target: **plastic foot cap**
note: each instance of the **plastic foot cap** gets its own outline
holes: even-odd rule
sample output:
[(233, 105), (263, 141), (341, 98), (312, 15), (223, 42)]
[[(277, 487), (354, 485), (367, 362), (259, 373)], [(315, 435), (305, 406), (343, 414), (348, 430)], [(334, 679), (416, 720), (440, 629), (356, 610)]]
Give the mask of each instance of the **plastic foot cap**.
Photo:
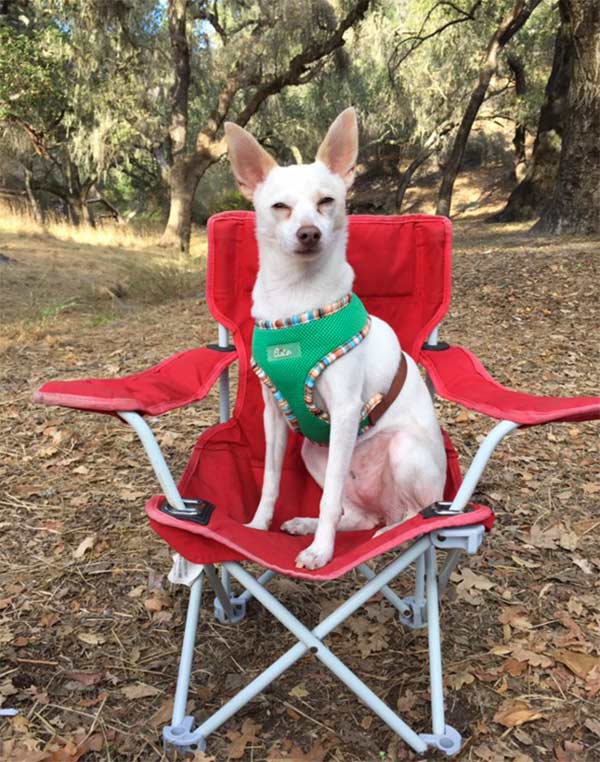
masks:
[(194, 720), (193, 716), (186, 716), (179, 725), (173, 726), (164, 726), (162, 735), (165, 748), (175, 748), (180, 751), (186, 753), (206, 750), (206, 741), (203, 737), (192, 731)]
[(215, 617), (221, 624), (238, 624), (246, 617), (246, 601), (235, 596), (231, 596), (230, 600), (233, 611), (233, 616), (231, 617), (227, 615), (219, 599), (215, 597), (214, 604)]
[(462, 738), (460, 734), (457, 730), (450, 726), (445, 726), (444, 733), (439, 735), (435, 734), (421, 734), (420, 738), (426, 743), (428, 747), (434, 748), (444, 753), (448, 757), (453, 756), (460, 751), (462, 744)]

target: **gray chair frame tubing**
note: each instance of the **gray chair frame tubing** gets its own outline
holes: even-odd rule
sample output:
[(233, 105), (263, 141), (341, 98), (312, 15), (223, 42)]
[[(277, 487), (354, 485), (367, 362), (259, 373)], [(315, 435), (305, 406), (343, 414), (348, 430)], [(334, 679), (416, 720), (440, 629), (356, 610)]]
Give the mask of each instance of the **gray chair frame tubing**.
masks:
[[(267, 569), (257, 580), (238, 563), (228, 562), (221, 564), (221, 578), (212, 565), (204, 565), (191, 587), (171, 725), (163, 729), (164, 742), (183, 750), (206, 749), (206, 738), (281, 674), (310, 650), (348, 687), (415, 751), (421, 753), (432, 746), (450, 756), (460, 751), (461, 739), (456, 730), (445, 724), (439, 618), (439, 597), (443, 592), (463, 550), (471, 553), (477, 551), (483, 535), (482, 525), (432, 532), (419, 539), (381, 572), (376, 573), (366, 564), (358, 565), (358, 571), (369, 581), (342, 605), (311, 631), (287, 610), (265, 587), (275, 573)], [(417, 734), (380, 699), (321, 642), (324, 637), (379, 591), (400, 612), (400, 620), (409, 627), (428, 627), (429, 660), (431, 696), (432, 734)], [(243, 618), (246, 604), (253, 596), (298, 638), (298, 642), (214, 714), (193, 731), (194, 718), (185, 715), (202, 593), (204, 576), (215, 594), (215, 612), (220, 620), (235, 622)], [(184, 507), (179, 491), (152, 431), (142, 416), (134, 412), (119, 412), (119, 416), (133, 428), (142, 443), (166, 499), (176, 508)], [(495, 448), (506, 435), (520, 425), (506, 419), (496, 424), (481, 444), (449, 509), (452, 513), (461, 513), (468, 503)], [(414, 562), (415, 566), (415, 595), (401, 599), (388, 584)], [(229, 373), (226, 369), (219, 378), (221, 423), (229, 418)], [(449, 550), (442, 568), (437, 570), (436, 547)], [(225, 347), (229, 342), (229, 331), (219, 324), (219, 345)], [(240, 596), (233, 596), (230, 577), (234, 578), (246, 589)], [(429, 337), (429, 344), (437, 344), (437, 327)], [(427, 379), (433, 395), (433, 384)]]

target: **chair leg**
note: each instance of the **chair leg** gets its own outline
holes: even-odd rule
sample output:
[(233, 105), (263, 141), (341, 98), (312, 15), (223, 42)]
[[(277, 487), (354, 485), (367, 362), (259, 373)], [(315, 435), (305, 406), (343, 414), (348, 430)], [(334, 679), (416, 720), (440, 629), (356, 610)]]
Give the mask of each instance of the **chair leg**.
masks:
[(425, 593), (425, 556), (421, 555), (415, 562), (415, 594), (402, 599), (408, 609), (408, 614), (401, 614), (400, 620), (403, 625), (411, 629), (421, 629), (427, 625)]
[(175, 747), (184, 752), (199, 750), (203, 751), (206, 743), (201, 739), (196, 740), (194, 744), (197, 748), (193, 750), (184, 739), (191, 733), (194, 717), (185, 715), (192, 667), (194, 649), (202, 595), (203, 581), (202, 573), (191, 586), (182, 648), (179, 667), (171, 725), (163, 727), (163, 741), (165, 745)]
[(435, 546), (431, 545), (425, 552), (425, 584), (428, 633), (429, 661), (432, 725), (433, 734), (421, 734), (421, 739), (429, 746), (435, 748), (449, 756), (456, 754), (461, 749), (462, 739), (458, 731), (445, 723), (443, 685), (441, 642), (439, 615), (439, 590), (437, 574), (436, 553)]

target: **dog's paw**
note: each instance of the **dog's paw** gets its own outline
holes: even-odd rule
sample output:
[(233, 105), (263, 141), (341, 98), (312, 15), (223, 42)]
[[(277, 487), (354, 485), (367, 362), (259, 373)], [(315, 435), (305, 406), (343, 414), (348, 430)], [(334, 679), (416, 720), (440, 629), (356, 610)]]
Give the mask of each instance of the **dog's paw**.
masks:
[(248, 528), (264, 531), (267, 531), (270, 526), (270, 522), (255, 518), (250, 522), (243, 525)]
[(318, 547), (313, 544), (300, 553), (297, 557), (295, 562), (296, 568), (304, 568), (314, 570), (323, 567), (331, 560), (333, 553), (331, 549)]
[(318, 521), (314, 518), (297, 517), (283, 523), (280, 530), (293, 535), (305, 535), (314, 534), (316, 530)]

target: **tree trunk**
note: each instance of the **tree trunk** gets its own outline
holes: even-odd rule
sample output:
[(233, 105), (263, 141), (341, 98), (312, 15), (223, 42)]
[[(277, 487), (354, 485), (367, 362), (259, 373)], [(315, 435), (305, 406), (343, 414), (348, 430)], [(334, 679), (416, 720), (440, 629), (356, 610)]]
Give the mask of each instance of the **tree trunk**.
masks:
[(526, 172), (526, 138), (527, 132), (525, 122), (517, 122), (513, 139), (513, 144), (515, 153), (514, 158), (514, 167), (513, 165), (514, 176), (517, 181), (524, 179)]
[(80, 194), (82, 195), (69, 196), (67, 200), (70, 208), (70, 216), (72, 223), (76, 226), (84, 225), (91, 227), (95, 227), (95, 221), (88, 204), (86, 194)]
[(569, 82), (571, 60), (574, 53), (574, 46), (563, 18), (556, 36), (552, 68), (545, 90), (545, 99), (540, 111), (536, 137), (531, 158), (524, 177), (513, 190), (504, 209), (490, 220), (496, 222), (508, 222), (529, 220), (539, 217), (552, 195), (558, 170), (563, 120), (566, 105)]
[(33, 190), (32, 184), (33, 174), (29, 168), (25, 167), (25, 186), (26, 194), (30, 204), (33, 217), (38, 224), (42, 226), (44, 225), (44, 217), (42, 208)]
[(454, 184), (458, 175), (471, 129), (485, 96), (492, 78), (496, 70), (498, 55), (514, 35), (520, 30), (536, 7), (540, 4), (541, 0), (516, 0), (512, 10), (502, 21), (489, 42), (484, 60), (480, 68), (478, 82), (470, 97), (455, 138), (454, 142), (443, 176), (438, 198), (436, 213), (446, 216), (450, 215)]
[(527, 133), (526, 122), (523, 116), (522, 102), (528, 91), (525, 67), (521, 59), (516, 54), (508, 54), (507, 61), (514, 78), (515, 86), (516, 103), (515, 130), (513, 140), (514, 152), (513, 170), (514, 174), (514, 178), (518, 183), (523, 179), (526, 173), (526, 141)]
[(596, 0), (560, 0), (561, 11), (576, 53), (571, 59), (570, 78), (558, 174), (551, 201), (533, 230), (537, 232), (557, 234), (563, 233), (600, 234), (600, 6)]
[(434, 154), (443, 138), (454, 128), (455, 124), (451, 120), (447, 119), (435, 127), (424, 142), (421, 148), (416, 156), (402, 175), (396, 193), (396, 207), (397, 213), (400, 213), (405, 194), (409, 187), (415, 174), (422, 165)]
[(161, 247), (173, 248), (185, 255), (189, 254), (191, 233), (193, 201), (198, 184), (209, 165), (191, 161), (185, 161), (183, 157), (179, 157), (175, 162), (171, 170), (170, 187), (170, 204), (168, 221), (159, 243)]
[(401, 176), (400, 181), (397, 188), (395, 204), (396, 208), (396, 213), (400, 214), (406, 192), (411, 184), (413, 176), (417, 171), (434, 152), (434, 147), (427, 149), (422, 149), (413, 160)]

